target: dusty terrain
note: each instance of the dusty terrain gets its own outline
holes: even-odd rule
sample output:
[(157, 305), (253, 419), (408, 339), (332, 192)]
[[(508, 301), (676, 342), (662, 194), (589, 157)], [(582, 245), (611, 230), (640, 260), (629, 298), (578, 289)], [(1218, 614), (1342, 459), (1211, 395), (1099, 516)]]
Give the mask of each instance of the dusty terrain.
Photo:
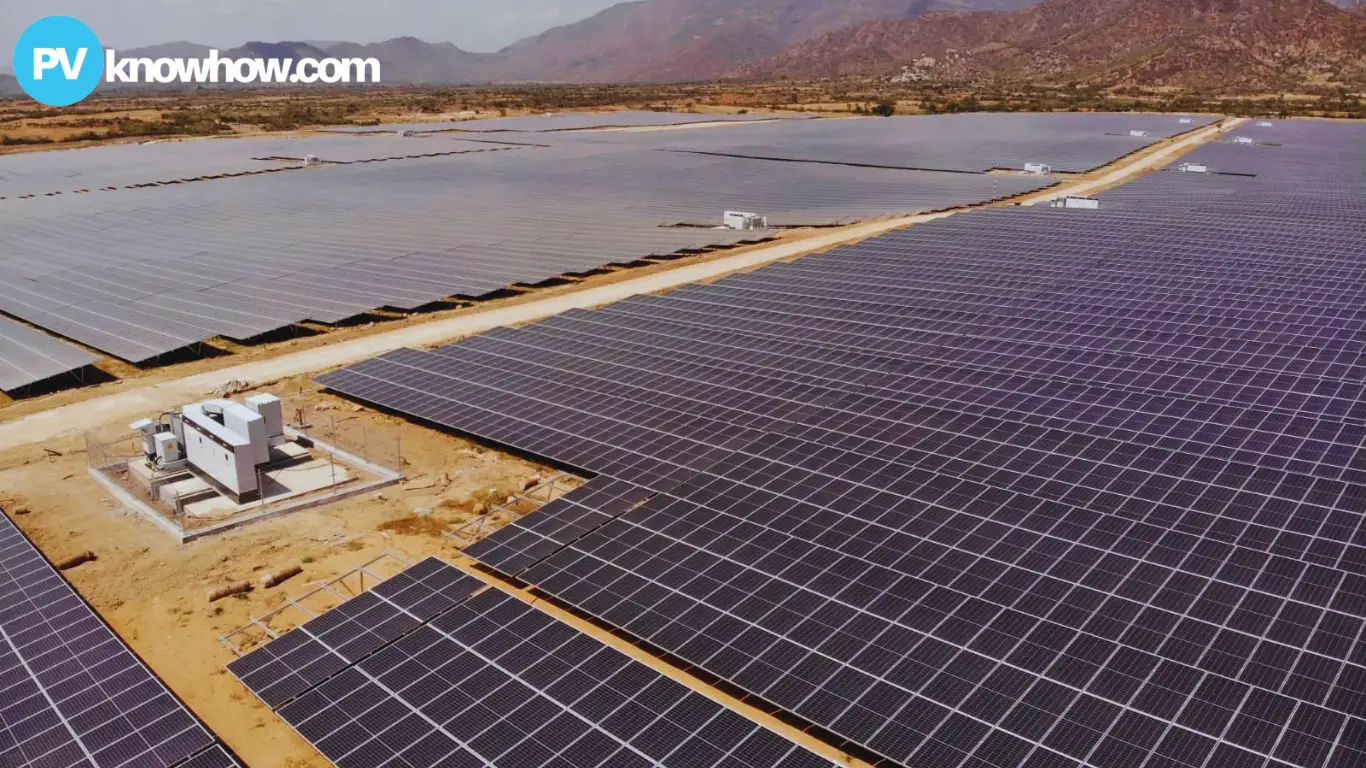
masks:
[[(386, 489), (380, 498), (370, 495), (264, 522), (182, 547), (150, 523), (115, 506), (87, 474), (82, 440), (76, 437), (0, 452), (0, 505), (51, 559), (89, 549), (99, 558), (64, 574), (133, 648), (201, 718), (252, 766), (322, 767), (329, 765), (237, 682), (223, 667), (234, 657), (218, 637), (309, 590), (312, 583), (334, 578), (387, 552), (412, 563), (428, 555), (452, 556), (459, 547), (441, 531), (472, 518), (475, 505), (505, 498), (533, 476), (550, 477), (555, 471), (398, 418), (360, 409), (328, 394), (309, 394), (306, 400), (363, 422), (369, 430), (395, 435), (402, 441), (409, 486), (434, 485), (418, 490)], [(280, 586), (208, 604), (205, 590), (231, 581), (255, 579), (262, 570), (302, 563), (305, 572)], [(305, 380), (283, 382), (270, 391), (296, 391)], [(494, 525), (512, 518), (502, 514)]]
[(0, 99), (0, 154), (69, 148), (120, 142), (270, 134), (278, 136), (306, 134), (326, 126), (484, 119), (571, 110), (659, 109), (706, 113), (762, 113), (782, 109), (781, 99), (772, 102), (724, 97), (720, 88), (710, 96), (699, 96), (700, 86), (639, 89), (598, 85), (581, 89), (515, 88), (485, 90), (474, 88), (383, 88), (370, 91), (344, 90), (294, 90), (220, 91), (194, 94), (163, 92), (101, 94), (66, 108), (50, 108), (28, 99)]

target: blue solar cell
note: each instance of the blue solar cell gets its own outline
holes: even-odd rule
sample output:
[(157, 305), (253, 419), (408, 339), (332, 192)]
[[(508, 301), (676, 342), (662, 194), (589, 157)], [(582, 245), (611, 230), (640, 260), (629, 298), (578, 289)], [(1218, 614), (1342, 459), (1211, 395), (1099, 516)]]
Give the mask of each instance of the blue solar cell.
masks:
[[(1256, 178), (1159, 172), (1115, 191), (1099, 212), (1008, 208), (957, 216), (761, 270), (474, 337), (431, 352), (404, 350), (319, 378), (328, 388), (598, 475), (585, 487), (470, 549), (488, 565), (888, 761), (998, 766), (1288, 764), (1366, 761), (1358, 743), (1341, 749), (1338, 733), (1358, 732), (1366, 678), (1359, 646), (1366, 606), (1366, 464), (1365, 347), (1366, 247), (1341, 211), (1361, 211), (1361, 155), (1358, 126), (1280, 123), (1277, 146), (1255, 146)], [(621, 482), (641, 488), (639, 505), (609, 509), (588, 489)]]
[(104, 768), (136, 764), (191, 768), (213, 768), (237, 765), (212, 735), (161, 683), (0, 510), (0, 763), (9, 766), (78, 766)]

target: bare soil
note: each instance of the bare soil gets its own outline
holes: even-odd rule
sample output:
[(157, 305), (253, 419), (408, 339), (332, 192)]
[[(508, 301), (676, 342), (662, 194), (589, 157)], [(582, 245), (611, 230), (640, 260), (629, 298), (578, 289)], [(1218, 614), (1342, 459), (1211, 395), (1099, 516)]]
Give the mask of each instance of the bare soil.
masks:
[[(318, 509), (308, 510), (182, 546), (148, 522), (116, 506), (87, 474), (82, 442), (74, 437), (45, 447), (61, 453), (58, 457), (36, 445), (0, 452), (0, 505), (52, 560), (90, 549), (98, 559), (64, 573), (107, 621), (199, 716), (252, 766), (323, 767), (329, 764), (224, 669), (234, 656), (218, 637), (309, 590), (315, 582), (331, 579), (388, 551), (410, 563), (432, 555), (453, 556), (460, 547), (442, 532), (472, 518), (475, 507), (515, 493), (530, 476), (550, 477), (555, 471), (450, 435), (366, 409), (346, 415), (401, 439), (408, 477), (434, 479), (432, 487), (405, 491), (401, 485)], [(206, 590), (224, 583), (256, 579), (261, 571), (301, 563), (305, 572), (281, 586), (207, 603)], [(350, 412), (355, 406), (329, 394), (306, 395), (311, 404)], [(301, 380), (283, 383), (285, 389), (307, 384)], [(512, 518), (505, 514), (491, 523), (491, 528)]]

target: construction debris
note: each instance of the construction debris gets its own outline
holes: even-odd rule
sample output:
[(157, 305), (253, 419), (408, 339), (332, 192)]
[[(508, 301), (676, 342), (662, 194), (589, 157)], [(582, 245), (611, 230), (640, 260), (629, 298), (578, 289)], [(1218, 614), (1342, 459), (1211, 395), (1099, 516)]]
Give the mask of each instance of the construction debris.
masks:
[(425, 477), (423, 478), (418, 478), (404, 484), (403, 491), (415, 491), (431, 489), (436, 485), (435, 478)]
[(294, 565), (273, 571), (268, 571), (260, 576), (259, 581), (262, 588), (270, 588), (278, 585), (291, 578), (300, 574), (303, 570), (301, 565)]
[(89, 551), (85, 551), (57, 562), (55, 565), (58, 570), (67, 570), (96, 559), (95, 553)]
[(234, 595), (248, 593), (252, 588), (249, 582), (245, 581), (239, 581), (210, 589), (207, 594), (208, 602), (213, 602)]
[(247, 381), (235, 379), (231, 379), (216, 387), (210, 390), (209, 394), (219, 397), (226, 397), (244, 392), (252, 388), (252, 385)]

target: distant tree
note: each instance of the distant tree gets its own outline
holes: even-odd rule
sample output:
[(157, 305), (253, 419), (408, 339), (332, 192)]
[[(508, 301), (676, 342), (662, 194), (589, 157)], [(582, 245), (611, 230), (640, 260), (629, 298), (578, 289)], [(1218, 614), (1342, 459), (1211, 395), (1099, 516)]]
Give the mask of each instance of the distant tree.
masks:
[(895, 115), (897, 111), (895, 103), (888, 101), (882, 101), (872, 108), (871, 113), (878, 116), (887, 117)]

